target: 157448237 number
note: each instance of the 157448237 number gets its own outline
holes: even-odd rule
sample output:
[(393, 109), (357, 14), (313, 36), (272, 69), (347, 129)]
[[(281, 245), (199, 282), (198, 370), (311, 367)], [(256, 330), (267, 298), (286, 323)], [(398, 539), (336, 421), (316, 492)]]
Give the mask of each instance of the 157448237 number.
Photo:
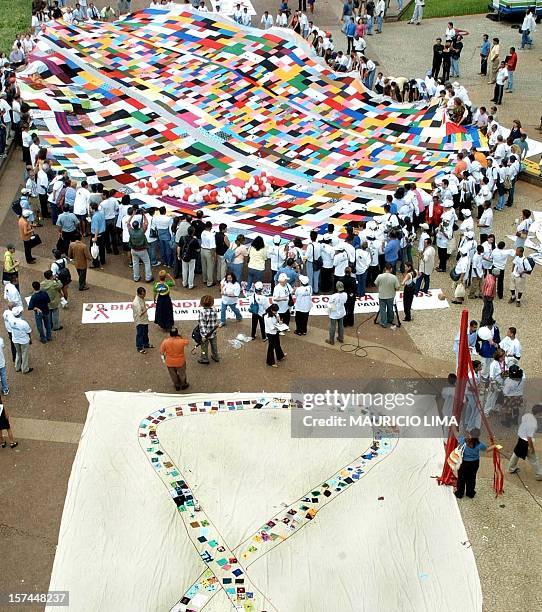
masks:
[(48, 592), (22, 592), (0, 593), (0, 605), (15, 606), (19, 605), (40, 604), (46, 604), (50, 606), (69, 606), (69, 591), (50, 591)]

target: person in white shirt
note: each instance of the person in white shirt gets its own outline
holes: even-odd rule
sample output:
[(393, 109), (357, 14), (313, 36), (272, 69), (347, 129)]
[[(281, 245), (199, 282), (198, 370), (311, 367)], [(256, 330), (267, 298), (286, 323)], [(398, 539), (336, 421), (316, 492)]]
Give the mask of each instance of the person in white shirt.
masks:
[(252, 26), (252, 17), (248, 12), (248, 11), (247, 7), (244, 7), (243, 10), (241, 17), (241, 24), (244, 26), (248, 27)]
[(517, 307), (521, 307), (521, 299), (525, 289), (527, 275), (532, 271), (531, 265), (526, 257), (524, 257), (524, 247), (518, 247), (515, 252), (515, 256), (513, 262), (513, 267), (510, 282), (510, 286), (511, 296), (508, 302), (511, 304), (515, 302)]
[(333, 260), (334, 272), (334, 277), (335, 283), (343, 279), (345, 274), (345, 270), (349, 263), (348, 255), (341, 244), (340, 244), (335, 247), (335, 252)]
[(486, 108), (482, 106), (475, 111), (473, 118), (473, 122), (479, 129), (484, 131), (484, 133), (486, 132), (489, 120)]
[(531, 8), (530, 7), (527, 11), (522, 23), (520, 30), (521, 34), (521, 47), (522, 51), (527, 46), (532, 49), (532, 40), (531, 35), (536, 29), (536, 18)]
[(276, 361), (281, 361), (288, 355), (282, 351), (280, 343), (280, 335), (282, 332), (279, 333), (278, 327), (280, 323), (278, 316), (279, 307), (276, 303), (272, 303), (267, 309), (264, 316), (265, 330), (268, 341), (267, 356), (266, 362), (268, 366), (278, 368)]
[(505, 245), (504, 241), (500, 241), (497, 245), (497, 247), (493, 249), (492, 253), (493, 267), (500, 272), (497, 281), (497, 294), (500, 300), (503, 298), (504, 272), (507, 264), (508, 258), (515, 255), (515, 251), (512, 249), (505, 249)]
[(496, 161), (500, 162), (508, 159), (510, 152), (510, 148), (504, 139), (503, 135), (497, 135), (497, 143), (493, 153), (493, 157)]
[(204, 0), (201, 0), (197, 8), (201, 12), (208, 12), (208, 10), (205, 4)]
[(423, 251), (425, 242), (429, 237), (430, 239), (430, 234), (428, 233), (429, 227), (428, 223), (424, 223), (420, 224), (419, 229), (422, 230), (419, 236), (418, 241), (417, 249), (418, 253), (424, 252)]
[(425, 4), (425, 0), (414, 0), (414, 9), (413, 14), (411, 20), (407, 23), (412, 24), (420, 25), (423, 18), (423, 11)]
[(15, 347), (16, 352), (15, 365), (15, 371), (25, 374), (30, 372), (34, 369), (29, 367), (29, 347), (32, 331), (30, 325), (21, 317), (23, 310), (23, 306), (13, 306), (11, 310), (14, 317), (9, 321), (9, 325), (11, 332), (12, 341)]
[(337, 339), (340, 343), (344, 343), (344, 318), (346, 314), (345, 304), (348, 296), (344, 290), (344, 286), (342, 282), (338, 281), (335, 286), (336, 291), (330, 298), (328, 303), (329, 315), (329, 338), (324, 341), (328, 344), (333, 345), (335, 344), (335, 335), (337, 332)]
[(272, 15), (270, 15), (268, 11), (265, 11), (263, 15), (262, 14), (261, 22), (263, 29), (266, 30), (272, 27), (274, 23), (274, 21)]
[(523, 209), (521, 213), (521, 218), (518, 223), (516, 229), (515, 247), (524, 247), (531, 226), (533, 222), (532, 217), (531, 211), (527, 209)]
[(38, 170), (36, 180), (39, 200), (42, 218), (49, 218), (50, 216), (48, 206), (48, 195), (49, 179), (44, 167), (43, 163)]
[(471, 272), (471, 282), (469, 294), (469, 299), (482, 298), (482, 283), (484, 276), (483, 260), (484, 248), (482, 245), (477, 245), (476, 254), (472, 257)]
[(500, 342), (499, 346), (505, 353), (505, 360), (508, 367), (513, 364), (518, 365), (520, 358), (521, 360), (522, 349), (521, 344), (516, 335), (518, 330), (514, 327), (509, 327), (507, 334)]
[(285, 273), (281, 273), (278, 277), (278, 284), (274, 287), (272, 299), (274, 304), (278, 305), (278, 312), (280, 319), (284, 324), (289, 325), (291, 316), (290, 308), (291, 308), (290, 304), (293, 299), (293, 289), (288, 282), (288, 277)]
[(205, 229), (202, 231), (200, 240), (201, 248), (202, 281), (206, 283), (207, 287), (212, 287), (214, 284), (214, 270), (216, 262), (216, 256), (215, 247), (216, 249), (215, 234), (211, 221), (207, 221), (205, 224)]
[(471, 258), (469, 254), (463, 254), (457, 262), (454, 269), (455, 274), (459, 276), (458, 280), (455, 283), (455, 288), (454, 299), (450, 301), (454, 304), (462, 304), (465, 296), (465, 286), (470, 274)]
[(528, 412), (523, 415), (518, 429), (518, 439), (508, 465), (508, 473), (512, 474), (519, 471), (518, 465), (519, 459), (528, 460), (535, 474), (536, 480), (542, 481), (542, 468), (537, 457), (534, 445), (534, 438), (538, 428), (538, 423), (537, 418), (542, 415), (542, 404), (533, 405), (531, 412)]
[(315, 231), (310, 231), (310, 241), (305, 252), (307, 275), (309, 279), (309, 284), (311, 287), (313, 294), (318, 294), (319, 290), (320, 271), (322, 262), (321, 256), (322, 254), (322, 246), (317, 242), (318, 238), (318, 233)]
[(295, 289), (295, 318), (296, 328), (293, 334), (300, 335), (307, 335), (307, 327), (310, 311), (312, 307), (312, 290), (307, 276), (301, 275), (299, 277), (300, 286)]
[(484, 414), (487, 416), (495, 409), (497, 401), (502, 390), (504, 382), (504, 375), (506, 371), (506, 366), (504, 358), (504, 352), (501, 348), (496, 348), (493, 358), (490, 360), (489, 371), (489, 385), (484, 404)]
[(357, 285), (357, 297), (364, 297), (365, 293), (368, 271), (371, 264), (371, 254), (368, 248), (368, 242), (363, 241), (360, 248), (356, 249), (355, 254), (355, 265)]
[(335, 255), (335, 251), (331, 243), (331, 238), (326, 237), (329, 235), (324, 235), (321, 245), (322, 266), (320, 272), (320, 288), (323, 293), (330, 293), (333, 289), (333, 264)]
[(224, 327), (226, 324), (226, 313), (228, 308), (230, 308), (236, 317), (237, 322), (242, 321), (242, 315), (238, 308), (238, 304), (241, 288), (234, 273), (228, 272), (225, 277), (221, 282), (221, 293), (222, 297), (221, 304), (220, 327)]
[(452, 42), (456, 35), (456, 31), (454, 27), (452, 22), (448, 22), (445, 32), (445, 40), (451, 42)]
[(491, 204), (491, 201), (485, 201), (483, 205), (483, 211), (478, 222), (478, 226), (480, 231), (480, 243), (484, 243), (487, 239), (487, 236), (493, 232), (493, 215), (494, 215)]
[(267, 255), (270, 260), (271, 276), (271, 290), (273, 290), (275, 286), (275, 281), (274, 281), (277, 271), (283, 266), (287, 256), (287, 244), (281, 244), (281, 238), (278, 234), (273, 237), (273, 244), (268, 247), (267, 251)]
[(474, 227), (474, 222), (472, 218), (472, 212), (468, 209), (462, 209), (461, 212), (464, 218), (459, 227), (459, 232), (463, 235), (470, 231), (473, 231)]
[(242, 22), (242, 18), (243, 12), (240, 4), (237, 4), (235, 10), (233, 14), (233, 18), (236, 23), (241, 24)]
[(504, 61), (501, 61), (497, 72), (496, 77), (494, 92), (494, 96), (492, 101), (501, 106), (503, 97), (504, 89), (505, 85), (508, 80), (508, 70)]
[(19, 291), (15, 285), (10, 281), (4, 283), (4, 299), (10, 306), (10, 307), (14, 305), (23, 307), (22, 299)]
[[(251, 336), (254, 341), (256, 338), (256, 332), (259, 324), (262, 340), (267, 342), (267, 338), (265, 330), (265, 326), (264, 315), (269, 304), (269, 298), (263, 295), (263, 284), (261, 281), (257, 281), (254, 285), (254, 293), (251, 299), (251, 305), (250, 305), (252, 317)], [(257, 309), (257, 312), (252, 311), (252, 308)]]
[(84, 179), (76, 192), (73, 208), (74, 213), (78, 218), (83, 236), (88, 235), (88, 223), (87, 219), (90, 214), (89, 202), (90, 198), (90, 192), (88, 189), (88, 182)]

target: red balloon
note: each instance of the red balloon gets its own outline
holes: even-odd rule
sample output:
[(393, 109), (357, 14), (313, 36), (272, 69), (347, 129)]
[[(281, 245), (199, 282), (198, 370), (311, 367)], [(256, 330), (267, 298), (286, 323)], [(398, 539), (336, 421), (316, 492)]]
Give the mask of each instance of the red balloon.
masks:
[(213, 189), (212, 191), (211, 189), (210, 195), (212, 198), (216, 198), (217, 194), (217, 190)]
[(138, 183), (138, 184), (140, 188), (144, 188), (146, 186), (146, 182), (144, 180), (140, 180)]

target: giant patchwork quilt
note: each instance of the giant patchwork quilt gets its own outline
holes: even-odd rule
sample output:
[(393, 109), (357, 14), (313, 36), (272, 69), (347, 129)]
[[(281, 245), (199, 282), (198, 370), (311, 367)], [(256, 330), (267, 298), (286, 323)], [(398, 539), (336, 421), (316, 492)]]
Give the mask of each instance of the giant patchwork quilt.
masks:
[[(262, 30), (242, 27), (223, 16), (180, 7), (170, 10), (146, 9), (116, 22), (69, 25), (61, 21), (45, 28), (33, 59), (42, 62), (42, 73), (22, 78), (22, 96), (34, 106), (34, 115), (40, 138), (59, 164), (75, 178), (86, 177), (129, 192), (142, 180), (156, 178), (166, 186), (222, 187), (243, 182), (265, 170), (276, 188), (272, 197), (208, 206), (237, 226), (260, 232), (303, 235), (326, 220), (340, 225), (380, 213), (384, 192), (394, 190), (399, 183), (414, 182), (425, 188), (448, 166), (451, 151), (484, 144), (477, 129), (451, 126), (438, 106), (427, 103), (400, 104), (367, 91), (354, 75), (338, 76), (316, 58), (304, 40), (282, 29)], [(195, 206), (165, 191), (161, 200), (188, 213)]]

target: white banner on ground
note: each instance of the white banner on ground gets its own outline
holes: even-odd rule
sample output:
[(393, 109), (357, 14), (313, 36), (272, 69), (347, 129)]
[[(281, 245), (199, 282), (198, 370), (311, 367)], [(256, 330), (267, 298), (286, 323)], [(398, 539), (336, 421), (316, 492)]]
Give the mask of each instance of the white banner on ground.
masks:
[[(89, 303), (83, 304), (82, 319), (82, 324), (119, 323), (133, 323), (132, 302), (118, 302), (116, 303)], [(199, 312), (199, 299), (173, 299), (174, 317), (175, 321), (197, 321)], [(422, 294), (414, 298), (412, 310), (423, 310), (442, 309), (450, 307), (447, 301), (438, 299), (440, 289), (431, 289), (428, 295)], [(378, 311), (378, 295), (373, 293), (357, 300), (355, 310), (356, 314), (374, 313)], [(329, 299), (327, 295), (313, 296), (313, 305), (310, 315), (328, 315), (327, 307)], [(239, 298), (239, 309), (244, 318), (250, 318), (249, 306), (251, 302), (250, 298)], [(396, 298), (397, 309), (403, 312), (403, 305), (402, 292), (398, 292)], [(151, 307), (148, 312), (150, 321), (154, 321), (154, 308)], [(220, 308), (221, 300), (216, 298), (214, 306)], [(227, 317), (233, 319), (233, 315), (228, 308)], [(152, 305), (152, 301), (146, 303)]]

